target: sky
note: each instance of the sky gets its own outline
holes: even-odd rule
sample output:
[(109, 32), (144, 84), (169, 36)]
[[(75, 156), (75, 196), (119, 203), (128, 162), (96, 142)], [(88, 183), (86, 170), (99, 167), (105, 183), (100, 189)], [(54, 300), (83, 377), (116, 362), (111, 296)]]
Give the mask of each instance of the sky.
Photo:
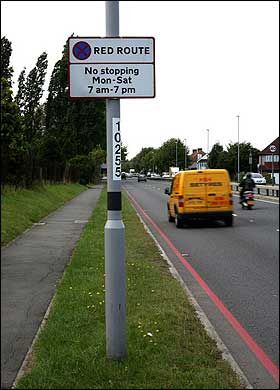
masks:
[[(261, 151), (279, 135), (279, 1), (119, 1), (120, 37), (155, 37), (155, 62), (156, 98), (120, 99), (122, 143), (127, 147), (129, 160), (146, 147), (159, 147), (170, 138), (178, 138), (187, 145), (190, 151), (201, 147), (205, 152), (218, 142), (226, 148), (231, 142), (249, 142)], [(14, 70), (13, 87), (16, 94), (18, 76), (25, 66), (27, 73), (35, 66), (38, 57), (43, 51), (47, 51), (49, 64), (42, 103), (47, 97), (47, 89), (54, 65), (60, 59), (65, 42), (72, 33), (81, 37), (106, 37), (105, 1), (1, 1), (1, 37), (6, 36), (12, 44), (11, 64)]]

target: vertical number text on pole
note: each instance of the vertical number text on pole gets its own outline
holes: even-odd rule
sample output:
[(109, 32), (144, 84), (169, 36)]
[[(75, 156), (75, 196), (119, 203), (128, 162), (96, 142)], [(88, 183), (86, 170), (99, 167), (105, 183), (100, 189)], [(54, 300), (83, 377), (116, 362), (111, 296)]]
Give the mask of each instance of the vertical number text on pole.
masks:
[(112, 122), (113, 148), (113, 180), (121, 180), (121, 144), (120, 123), (120, 118), (112, 118)]

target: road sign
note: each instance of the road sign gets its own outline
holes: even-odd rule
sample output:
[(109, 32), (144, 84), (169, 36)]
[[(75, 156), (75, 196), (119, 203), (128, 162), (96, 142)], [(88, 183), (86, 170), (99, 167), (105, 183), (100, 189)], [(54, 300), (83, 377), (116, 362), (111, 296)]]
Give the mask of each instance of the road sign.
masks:
[(128, 38), (86, 38), (82, 37), (76, 38), (71, 37), (68, 41), (69, 47), (69, 72), (68, 76), (69, 84), (69, 97), (74, 99), (81, 98), (155, 98), (155, 75), (154, 52), (154, 38), (148, 37), (144, 38), (140, 37)]
[[(123, 38), (115, 37), (111, 38), (79, 37), (78, 38), (70, 37), (68, 41), (69, 45), (69, 62), (72, 63), (154, 63), (154, 37), (139, 37)], [(91, 53), (83, 58), (83, 56), (76, 55), (79, 47), (84, 51), (84, 45), (88, 46)]]
[(77, 98), (136, 98), (149, 97), (153, 98), (155, 96), (154, 83), (154, 69), (153, 64), (70, 64), (70, 71), (69, 79), (70, 91), (70, 98)]
[(270, 146), (270, 150), (273, 154), (276, 150), (276, 146), (275, 145), (272, 145)]

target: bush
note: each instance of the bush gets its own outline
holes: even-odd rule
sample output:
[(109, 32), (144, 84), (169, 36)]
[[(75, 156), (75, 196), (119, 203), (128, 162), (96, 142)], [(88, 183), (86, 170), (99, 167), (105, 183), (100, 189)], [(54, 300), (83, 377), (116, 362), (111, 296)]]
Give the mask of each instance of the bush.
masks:
[(261, 174), (265, 177), (266, 181), (266, 184), (270, 185), (271, 183), (272, 185), (272, 179), (271, 174), (264, 172), (266, 173)]
[(89, 156), (83, 155), (78, 155), (73, 158), (69, 160), (70, 168), (74, 168), (79, 170), (79, 183), (83, 185), (85, 185), (89, 183), (94, 181), (94, 177), (95, 166), (94, 162)]

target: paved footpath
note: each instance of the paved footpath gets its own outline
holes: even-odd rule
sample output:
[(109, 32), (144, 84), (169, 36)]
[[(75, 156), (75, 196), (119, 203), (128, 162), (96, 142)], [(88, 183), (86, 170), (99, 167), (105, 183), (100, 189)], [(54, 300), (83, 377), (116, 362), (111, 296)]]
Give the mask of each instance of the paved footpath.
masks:
[(70, 258), (72, 252), (96, 204), (103, 186), (99, 185), (85, 191), (56, 211), (52, 213), (5, 247), (1, 249), (1, 385), (1, 389), (7, 389), (11, 388), (22, 363), (43, 319), (44, 315), (55, 292), (56, 287)]

